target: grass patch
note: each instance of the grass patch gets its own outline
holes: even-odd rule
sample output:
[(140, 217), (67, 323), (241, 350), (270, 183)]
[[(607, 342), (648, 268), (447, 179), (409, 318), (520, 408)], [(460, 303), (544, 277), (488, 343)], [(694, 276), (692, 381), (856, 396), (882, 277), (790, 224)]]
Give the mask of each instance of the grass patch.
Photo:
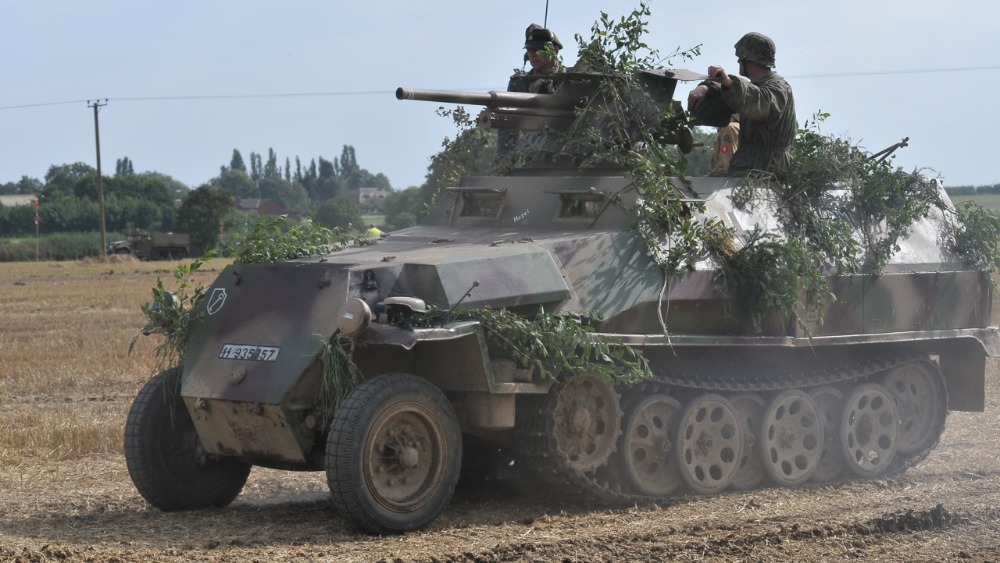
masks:
[(979, 194), (975, 195), (953, 195), (949, 197), (955, 205), (963, 202), (970, 201), (977, 203), (991, 212), (1000, 215), (1000, 194)]

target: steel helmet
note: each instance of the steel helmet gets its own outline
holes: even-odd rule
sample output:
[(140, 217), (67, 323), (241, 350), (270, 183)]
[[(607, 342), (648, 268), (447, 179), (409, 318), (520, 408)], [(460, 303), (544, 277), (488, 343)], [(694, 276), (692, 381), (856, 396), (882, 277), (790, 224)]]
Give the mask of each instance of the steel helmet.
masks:
[(765, 67), (771, 68), (775, 67), (775, 56), (776, 50), (774, 42), (768, 37), (755, 31), (744, 35), (735, 45), (736, 58), (753, 62)]

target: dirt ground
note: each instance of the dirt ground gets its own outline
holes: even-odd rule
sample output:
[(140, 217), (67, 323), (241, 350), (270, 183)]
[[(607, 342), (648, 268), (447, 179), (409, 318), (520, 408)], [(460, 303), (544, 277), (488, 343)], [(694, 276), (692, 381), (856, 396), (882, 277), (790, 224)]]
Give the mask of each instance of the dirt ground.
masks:
[[(660, 561), (664, 560), (787, 561), (840, 561), (849, 559), (892, 561), (1000, 561), (1000, 369), (993, 364), (988, 381), (990, 392), (986, 413), (952, 413), (940, 446), (923, 462), (900, 477), (797, 489), (772, 488), (707, 498), (687, 497), (659, 505), (614, 509), (583, 505), (571, 499), (546, 499), (501, 485), (460, 490), (446, 512), (427, 530), (402, 536), (377, 538), (357, 533), (330, 507), (323, 474), (255, 469), (242, 495), (227, 509), (167, 514), (147, 506), (133, 489), (121, 457), (108, 455), (68, 462), (23, 460), (0, 468), (0, 561), (422, 561)], [(95, 397), (89, 400), (130, 403), (130, 395)]]
[[(13, 381), (29, 367), (19, 359), (34, 354), (31, 365), (40, 364), (32, 379), (0, 397), (0, 424), (10, 437), (42, 420), (45, 443), (61, 444), (63, 434), (103, 452), (68, 456), (31, 447), (0, 447), (0, 561), (61, 561), (384, 561), (388, 562), (609, 561), (1000, 561), (1000, 360), (989, 365), (986, 413), (951, 413), (940, 446), (925, 460), (899, 477), (793, 489), (769, 488), (704, 497), (683, 497), (665, 503), (614, 509), (587, 505), (574, 498), (546, 498), (537, 492), (502, 483), (459, 490), (448, 509), (426, 530), (401, 536), (374, 537), (358, 533), (331, 506), (323, 473), (294, 473), (255, 468), (241, 496), (226, 509), (167, 514), (145, 504), (131, 483), (119, 448), (126, 411), (149, 371), (108, 361), (106, 367), (56, 358), (43, 365), (41, 357), (69, 348), (76, 354), (95, 346), (88, 341), (74, 342), (81, 329), (59, 326), (78, 316), (92, 332), (107, 324), (104, 340), (123, 334), (104, 354), (119, 353), (139, 324), (138, 303), (147, 298), (156, 273), (121, 273), (102, 265), (96, 274), (79, 274), (67, 281), (62, 274), (4, 274), (17, 282), (0, 282), (0, 336), (0, 372)], [(79, 286), (82, 303), (57, 306), (77, 312), (69, 319), (52, 320), (46, 304)], [(108, 321), (122, 315), (112, 303), (93, 303), (112, 286), (120, 306), (137, 313), (120, 327)], [(27, 318), (20, 341), (10, 334), (12, 319)], [(50, 338), (53, 346), (28, 353), (30, 343)], [(124, 291), (137, 286), (135, 296)]]

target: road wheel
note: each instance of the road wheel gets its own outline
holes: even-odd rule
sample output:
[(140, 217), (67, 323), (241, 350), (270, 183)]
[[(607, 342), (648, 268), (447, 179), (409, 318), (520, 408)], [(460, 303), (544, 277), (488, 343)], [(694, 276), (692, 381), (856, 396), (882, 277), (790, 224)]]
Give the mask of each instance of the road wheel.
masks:
[(743, 439), (739, 414), (731, 402), (719, 395), (705, 394), (697, 397), (689, 404), (681, 416), (677, 433), (680, 468), (682, 478), (691, 489), (700, 494), (712, 494), (720, 492), (728, 486), (739, 469), (742, 452)]
[(388, 374), (364, 381), (345, 400), (332, 421), (326, 448), (326, 474), (335, 507), (361, 529), (374, 534), (399, 533), (424, 527), (437, 517), (450, 500), (458, 481), (462, 456), (462, 444), (459, 423), (449, 401), (439, 389), (427, 380), (409, 374)]
[(761, 455), (763, 466), (774, 482), (783, 486), (796, 486), (805, 482), (818, 465), (823, 451), (823, 428), (818, 411), (808, 394), (799, 390), (787, 390), (779, 393), (771, 400), (764, 414), (760, 433)]
[(856, 474), (863, 477), (873, 477), (885, 473), (889, 468), (897, 447), (899, 422), (897, 409), (891, 396), (883, 386), (871, 383), (859, 385), (846, 399), (841, 424), (841, 445), (848, 467)]
[(629, 410), (622, 438), (622, 463), (627, 477), (635, 489), (644, 495), (667, 496), (682, 484), (677, 458), (676, 429), (682, 406), (677, 400), (662, 394), (656, 394), (642, 399)]
[(124, 439), (124, 454), (129, 475), (142, 497), (152, 505), (164, 511), (171, 511), (226, 506), (238, 496), (247, 480), (252, 465), (230, 458), (212, 459), (207, 457), (200, 444), (191, 418), (179, 395), (179, 370), (173, 369), (159, 374), (146, 383), (133, 402), (127, 418)]
[(885, 378), (884, 385), (894, 401), (900, 418), (900, 424), (897, 450), (902, 454), (908, 454), (931, 448), (938, 440), (943, 431), (947, 414), (947, 394), (944, 382), (937, 367), (929, 361), (914, 361), (895, 368)]
[(619, 396), (609, 381), (598, 376), (588, 374), (574, 376), (550, 396), (555, 401), (553, 411), (554, 424), (553, 433), (559, 453), (565, 457), (567, 466), (579, 472), (590, 471), (606, 464), (616, 448), (621, 429), (622, 413)]

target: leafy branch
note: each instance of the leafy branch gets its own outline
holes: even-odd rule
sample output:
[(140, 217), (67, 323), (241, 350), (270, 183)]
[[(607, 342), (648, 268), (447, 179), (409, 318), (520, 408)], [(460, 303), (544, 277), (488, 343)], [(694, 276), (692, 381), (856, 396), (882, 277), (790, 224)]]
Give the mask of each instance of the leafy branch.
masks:
[[(177, 287), (172, 291), (166, 290), (161, 278), (157, 277), (156, 285), (152, 290), (152, 301), (139, 305), (146, 319), (146, 323), (142, 330), (142, 335), (160, 334), (166, 337), (156, 346), (157, 372), (171, 366), (180, 365), (192, 323), (197, 319), (194, 311), (206, 294), (205, 285), (195, 281), (194, 276), (207, 261), (215, 256), (215, 251), (211, 251), (203, 257), (196, 259), (188, 265), (181, 264), (176, 267), (173, 276)], [(129, 350), (130, 355), (134, 351), (139, 335), (136, 335), (130, 343)]]
[[(495, 356), (508, 358), (523, 369), (532, 369), (542, 378), (551, 380), (564, 373), (592, 373), (613, 381), (631, 384), (647, 379), (651, 373), (647, 361), (639, 351), (619, 341), (598, 339), (593, 336), (594, 328), (601, 319), (598, 314), (590, 312), (547, 313), (540, 306), (536, 315), (530, 319), (505, 309), (487, 308), (452, 313), (451, 320), (477, 320), (484, 329), (488, 347)], [(439, 325), (447, 320), (448, 312), (437, 308), (420, 317), (421, 326)]]
[(330, 229), (306, 219), (297, 223), (291, 223), (286, 215), (261, 220), (247, 236), (236, 245), (238, 249), (234, 263), (239, 264), (271, 263), (332, 253), (351, 245), (366, 245), (375, 243), (365, 238), (362, 234), (341, 229)]

